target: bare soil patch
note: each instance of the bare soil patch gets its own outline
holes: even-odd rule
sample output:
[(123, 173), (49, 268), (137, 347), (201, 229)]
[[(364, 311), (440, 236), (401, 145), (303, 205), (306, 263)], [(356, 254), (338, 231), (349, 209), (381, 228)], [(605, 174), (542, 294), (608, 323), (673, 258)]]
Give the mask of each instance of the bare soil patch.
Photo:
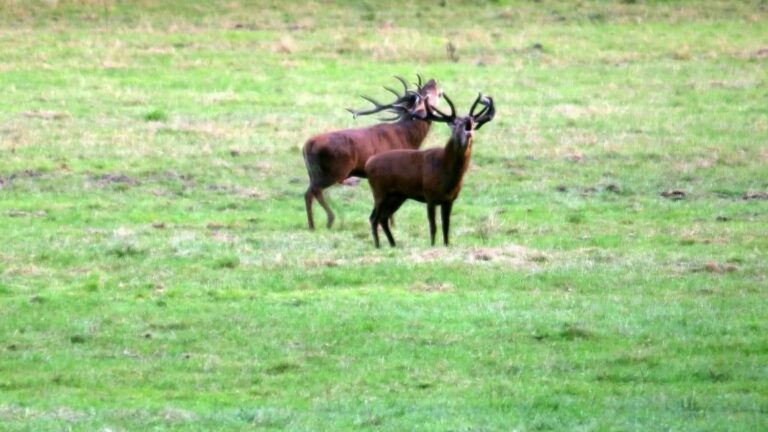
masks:
[(768, 192), (755, 192), (749, 191), (744, 194), (742, 198), (745, 200), (764, 200), (768, 199)]
[(120, 184), (124, 185), (133, 186), (140, 184), (139, 181), (126, 175), (122, 174), (113, 173), (109, 173), (103, 175), (92, 177), (92, 181), (96, 186), (104, 187), (113, 184)]
[(444, 262), (458, 262), (472, 264), (480, 264), (485, 263), (502, 264), (517, 268), (531, 268), (549, 260), (548, 256), (540, 252), (517, 245), (509, 245), (498, 247), (447, 248), (442, 247), (411, 252), (410, 261), (417, 263)]

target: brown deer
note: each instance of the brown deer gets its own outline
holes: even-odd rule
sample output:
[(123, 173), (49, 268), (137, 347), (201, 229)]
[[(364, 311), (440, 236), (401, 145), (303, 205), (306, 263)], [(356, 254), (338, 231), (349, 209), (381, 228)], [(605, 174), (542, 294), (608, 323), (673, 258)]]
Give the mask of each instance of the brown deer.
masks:
[(370, 97), (362, 97), (374, 104), (374, 108), (367, 111), (358, 111), (347, 109), (356, 117), (386, 111), (394, 114), (394, 118), (386, 119), (381, 123), (368, 127), (336, 131), (314, 136), (307, 141), (303, 148), (303, 154), (309, 177), (310, 183), (305, 195), (305, 202), (309, 229), (315, 229), (312, 208), (313, 198), (317, 200), (326, 212), (328, 229), (332, 226), (335, 218), (323, 195), (323, 190), (352, 176), (365, 177), (364, 165), (370, 157), (376, 154), (395, 149), (416, 149), (420, 147), (427, 135), (431, 125), (429, 119), (423, 121), (418, 118), (425, 116), (424, 101), (436, 101), (440, 94), (436, 81), (432, 79), (422, 85), (422, 77), (418, 75), (417, 91), (410, 90), (407, 83), (401, 77), (396, 77), (403, 85), (405, 92), (401, 95), (389, 87), (384, 87), (398, 97), (393, 103), (381, 104)]
[[(428, 102), (424, 105), (426, 114), (422, 118), (426, 121), (447, 123), (452, 130), (452, 135), (444, 148), (433, 148), (421, 151), (417, 150), (396, 150), (380, 154), (370, 158), (366, 164), (365, 169), (374, 199), (374, 208), (370, 216), (371, 227), (375, 246), (379, 247), (378, 225), (381, 225), (391, 246), (395, 247), (395, 242), (390, 230), (388, 220), (398, 209), (407, 198), (426, 203), (430, 231), (431, 243), (434, 247), (436, 230), (435, 217), (436, 206), (441, 206), (442, 229), (444, 244), (449, 245), (449, 229), (452, 206), (462, 187), (463, 177), (469, 165), (473, 140), (473, 133), (495, 117), (495, 108), (492, 98), (479, 95), (471, 107), (469, 115), (464, 117), (457, 117), (452, 101), (444, 94), (443, 96), (451, 109), (451, 115), (445, 114)], [(484, 105), (483, 109), (475, 115), (475, 109), (480, 105)]]

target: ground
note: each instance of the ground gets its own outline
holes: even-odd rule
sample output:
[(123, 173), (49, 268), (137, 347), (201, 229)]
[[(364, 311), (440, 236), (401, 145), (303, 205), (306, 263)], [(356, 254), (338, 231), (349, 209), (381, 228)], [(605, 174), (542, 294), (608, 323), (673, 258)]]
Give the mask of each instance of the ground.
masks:
[[(763, 1), (492, 1), (376, 2), (114, 1), (0, 1), (0, 422), (4, 430), (474, 430), (768, 430), (768, 107), (768, 5)], [(430, 248), (425, 206), (409, 202), (397, 214), (397, 248), (373, 249), (367, 218), (372, 202), (367, 182), (328, 190), (338, 217), (334, 229), (306, 230), (303, 195), (308, 182), (300, 148), (311, 134), (374, 123), (374, 118), (354, 118), (343, 108), (368, 106), (359, 94), (385, 99), (396, 74), (415, 80), (416, 72), (437, 80), (463, 113), (479, 91), (494, 96), (498, 117), (476, 134), (472, 163), (452, 219), (452, 246)], [(435, 125), (424, 147), (444, 145), (449, 128)]]

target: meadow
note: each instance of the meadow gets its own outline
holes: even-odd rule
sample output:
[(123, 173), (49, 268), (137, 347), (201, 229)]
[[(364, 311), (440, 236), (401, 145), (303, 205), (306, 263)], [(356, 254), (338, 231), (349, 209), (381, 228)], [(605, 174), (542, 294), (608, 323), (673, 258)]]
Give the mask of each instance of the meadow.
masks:
[[(0, 429), (9, 431), (248, 430), (526, 431), (549, 430), (767, 430), (768, 422), (768, 1), (714, 1), (320, 1), (0, 0)], [(314, 208), (319, 229), (307, 231), (303, 197), (308, 181), (300, 149), (309, 136), (330, 130), (374, 124), (375, 118), (354, 118), (344, 109), (369, 107), (359, 94), (386, 99), (395, 74), (414, 80), (417, 72), (434, 79), (465, 113), (479, 90), (496, 100), (497, 117), (476, 134), (472, 163), (452, 216), (451, 247), (430, 247), (425, 206), (409, 201), (397, 214), (397, 248), (374, 249), (367, 220), (373, 203), (367, 182), (327, 190), (338, 221), (329, 231), (319, 205)], [(445, 145), (449, 128), (434, 124), (424, 148)]]

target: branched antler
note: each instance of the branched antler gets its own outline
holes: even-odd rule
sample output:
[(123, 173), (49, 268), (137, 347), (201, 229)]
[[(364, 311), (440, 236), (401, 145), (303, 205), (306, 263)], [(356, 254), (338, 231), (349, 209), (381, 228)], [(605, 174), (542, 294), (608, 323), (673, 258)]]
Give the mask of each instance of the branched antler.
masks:
[[(404, 89), (402, 95), (390, 87), (384, 85), (384, 89), (396, 96), (396, 100), (388, 104), (383, 104), (367, 96), (361, 95), (361, 97), (372, 103), (375, 108), (368, 110), (354, 110), (348, 107), (347, 110), (356, 118), (359, 116), (373, 114), (384, 111), (392, 111), (396, 116), (385, 119), (381, 121), (392, 121), (397, 120), (410, 111), (403, 104), (413, 105), (414, 98), (419, 97), (417, 92), (412, 91), (405, 80), (401, 77), (395, 75), (395, 78), (402, 83)], [(419, 77), (421, 83), (421, 77)]]
[[(493, 100), (490, 96), (483, 96), (480, 92), (477, 98), (474, 102), (470, 111), (470, 115), (476, 123), (475, 130), (479, 130), (484, 124), (492, 120), (495, 115), (495, 108)], [(479, 113), (475, 114), (474, 111), (478, 105), (483, 105), (484, 107)]]
[(456, 118), (456, 112), (455, 107), (452, 101), (447, 94), (443, 93), (443, 97), (449, 105), (451, 109), (451, 113), (450, 115), (443, 112), (436, 107), (431, 105), (427, 99), (426, 103), (424, 105), (426, 111), (426, 115), (420, 119), (431, 121), (445, 123), (452, 123)]

